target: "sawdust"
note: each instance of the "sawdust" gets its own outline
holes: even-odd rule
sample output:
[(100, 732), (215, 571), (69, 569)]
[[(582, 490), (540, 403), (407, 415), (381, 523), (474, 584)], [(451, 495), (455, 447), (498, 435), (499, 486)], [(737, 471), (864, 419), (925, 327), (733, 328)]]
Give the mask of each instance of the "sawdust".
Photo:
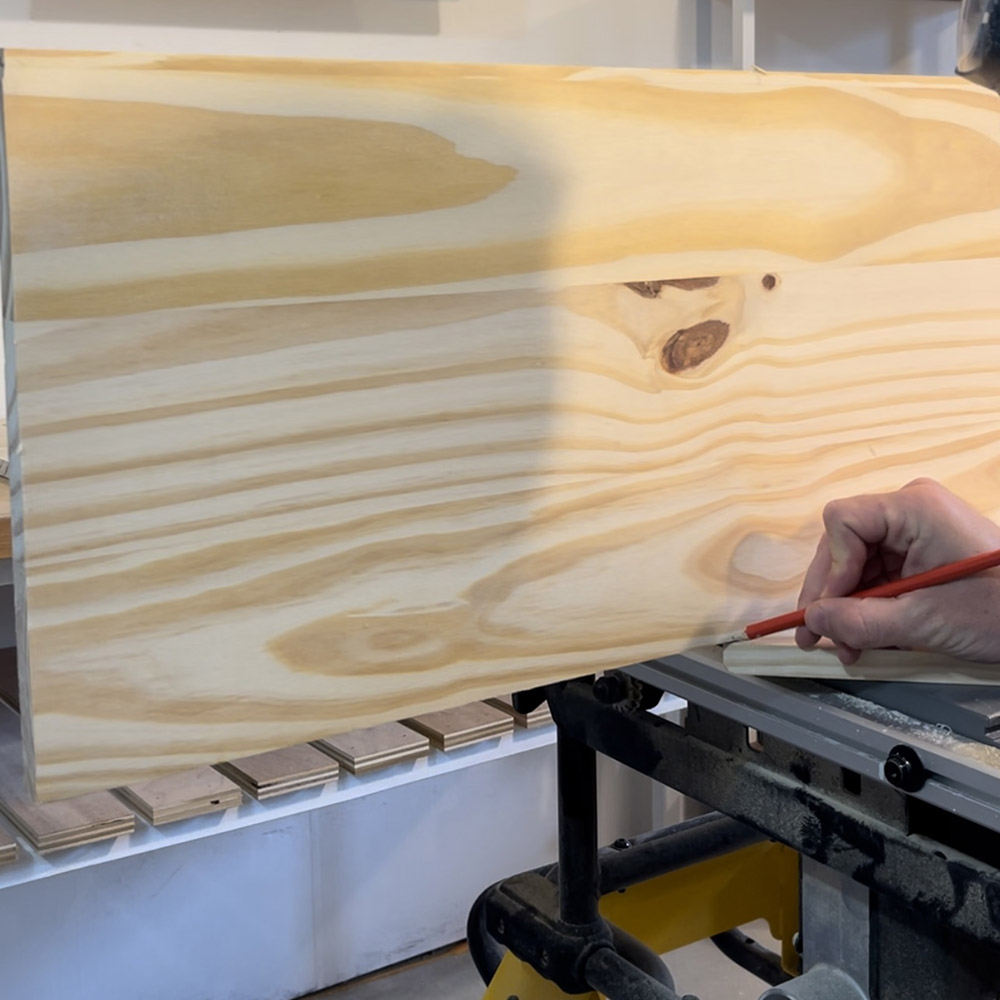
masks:
[(899, 711), (887, 708), (843, 692), (815, 692), (808, 696), (860, 716), (882, 727), (885, 732), (902, 733), (937, 747), (965, 760), (1000, 770), (1000, 749), (965, 737), (955, 735), (949, 726), (922, 721)]

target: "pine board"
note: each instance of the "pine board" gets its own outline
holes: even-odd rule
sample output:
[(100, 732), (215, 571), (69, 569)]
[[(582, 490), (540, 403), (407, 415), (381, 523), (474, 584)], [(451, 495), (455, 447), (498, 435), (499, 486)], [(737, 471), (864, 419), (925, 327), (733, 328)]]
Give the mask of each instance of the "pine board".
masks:
[(783, 678), (808, 678), (826, 680), (888, 681), (991, 686), (1000, 685), (1000, 664), (980, 664), (922, 651), (882, 650), (864, 651), (857, 663), (847, 666), (841, 664), (832, 647), (824, 644), (808, 651), (799, 650), (792, 641), (769, 639), (734, 644), (723, 649), (722, 661), (727, 670), (737, 674)]
[(428, 738), (432, 746), (444, 752), (512, 733), (514, 728), (514, 719), (508, 714), (481, 701), (402, 720), (403, 724)]
[(818, 536), (820, 508), (831, 495), (897, 486), (918, 474), (933, 474), (986, 510), (998, 503), (1000, 289), (993, 260), (734, 278), (696, 287), (600, 287), (162, 313), (135, 319), (22, 324), (18, 354), (28, 592), (26, 648), (37, 785), (49, 798), (299, 742), (711, 642), (745, 622), (790, 607)]
[(394, 764), (417, 760), (428, 755), (430, 750), (430, 742), (428, 738), (397, 722), (393, 721), (372, 727), (331, 736), (314, 742), (317, 748), (333, 757), (350, 773), (357, 775)]
[(860, 264), (996, 255), (1000, 230), (1000, 138), (995, 127), (1000, 99), (960, 79), (579, 68), (297, 61), (144, 54), (34, 53), (7, 51), (4, 79), (15, 269), (15, 315), (21, 320), (122, 314), (180, 306), (439, 289), (463, 290), (741, 273), (836, 262)]
[(110, 792), (100, 791), (48, 804), (35, 804), (28, 796), (24, 774), (22, 750), (17, 716), (6, 707), (0, 705), (0, 811), (37, 851), (43, 854), (117, 837), (134, 832), (135, 816)]
[(309, 744), (299, 745), (219, 764), (216, 769), (260, 801), (279, 795), (327, 784), (338, 778), (339, 764), (328, 755)]
[(243, 792), (231, 780), (209, 766), (122, 787), (117, 790), (118, 794), (145, 819), (156, 826), (240, 806)]
[[(999, 263), (998, 100), (958, 81), (521, 68), (236, 62), (177, 57), (9, 54), (5, 81), (16, 322), (9, 324), (14, 546), (27, 748), (36, 792), (48, 799), (259, 752), (706, 643), (789, 602), (816, 539), (818, 510), (833, 493), (894, 487), (917, 474), (933, 474), (988, 510), (997, 503)], [(930, 262), (859, 269), (845, 265), (899, 260)]]

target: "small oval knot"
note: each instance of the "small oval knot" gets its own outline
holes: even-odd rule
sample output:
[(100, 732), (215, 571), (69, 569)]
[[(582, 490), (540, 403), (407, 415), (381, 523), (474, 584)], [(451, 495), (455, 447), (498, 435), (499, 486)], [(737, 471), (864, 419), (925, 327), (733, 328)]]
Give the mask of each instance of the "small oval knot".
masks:
[(729, 324), (720, 320), (708, 320), (691, 327), (677, 331), (664, 346), (662, 353), (662, 362), (665, 369), (672, 374), (691, 369), (703, 363), (715, 354), (724, 344), (728, 336), (730, 328)]

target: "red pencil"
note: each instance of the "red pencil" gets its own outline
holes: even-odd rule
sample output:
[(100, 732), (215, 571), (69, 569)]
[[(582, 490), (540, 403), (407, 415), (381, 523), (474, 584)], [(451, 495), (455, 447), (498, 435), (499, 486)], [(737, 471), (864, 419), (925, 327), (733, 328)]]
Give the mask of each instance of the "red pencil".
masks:
[[(1000, 565), (1000, 549), (974, 556), (905, 578), (851, 594), (854, 598), (891, 598), (917, 590), (939, 585), (961, 579)], [(721, 641), (720, 646), (758, 638), (805, 625), (804, 608), (799, 610), (753, 623)]]

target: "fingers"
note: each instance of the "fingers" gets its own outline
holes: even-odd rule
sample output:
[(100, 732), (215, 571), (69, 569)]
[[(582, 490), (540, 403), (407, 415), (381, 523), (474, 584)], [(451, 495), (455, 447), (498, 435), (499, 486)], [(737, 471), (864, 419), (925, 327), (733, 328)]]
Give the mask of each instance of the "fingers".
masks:
[[(946, 614), (942, 609), (945, 592), (936, 590), (930, 598), (912, 594), (889, 600), (845, 598), (859, 589), (926, 570), (1000, 545), (1000, 527), (936, 482), (921, 478), (892, 493), (857, 496), (828, 503), (823, 513), (825, 531), (803, 581), (798, 604), (805, 609), (805, 626), (796, 631), (795, 640), (802, 649), (812, 648), (822, 635), (832, 639), (844, 664), (856, 662), (862, 649), (895, 646), (957, 651), (968, 657), (990, 655), (1000, 648), (1000, 629), (995, 628), (996, 598), (990, 595), (987, 627), (972, 614), (986, 599), (970, 595), (956, 601), (957, 591), (951, 590)], [(983, 583), (978, 581), (976, 594), (982, 594)], [(960, 628), (955, 623), (960, 620), (968, 622)]]
[[(806, 607), (823, 598), (843, 597), (883, 579), (888, 571), (897, 572), (912, 542), (913, 531), (908, 511), (910, 504), (903, 496), (905, 490), (926, 489), (929, 484), (919, 481), (893, 494), (864, 495), (829, 502), (822, 513), (825, 531), (805, 575), (797, 606)], [(807, 621), (807, 626), (796, 631), (795, 640), (802, 649), (812, 648), (819, 639), (819, 634)], [(846, 645), (842, 651), (844, 658), (857, 657), (856, 648)]]
[(871, 553), (878, 553), (887, 548), (893, 552), (906, 551), (907, 543), (899, 538), (902, 519), (897, 505), (891, 496), (867, 495), (845, 500), (836, 500), (827, 504), (823, 513), (825, 534), (830, 552), (830, 566), (824, 590), (816, 596), (843, 596), (856, 590), (863, 579)]
[(914, 602), (911, 594), (889, 599), (824, 598), (809, 606), (805, 613), (807, 628), (813, 633), (831, 638), (837, 647), (840, 659), (846, 664), (856, 663), (860, 650), (893, 647), (905, 647), (914, 645), (919, 640), (920, 620), (914, 613)]

